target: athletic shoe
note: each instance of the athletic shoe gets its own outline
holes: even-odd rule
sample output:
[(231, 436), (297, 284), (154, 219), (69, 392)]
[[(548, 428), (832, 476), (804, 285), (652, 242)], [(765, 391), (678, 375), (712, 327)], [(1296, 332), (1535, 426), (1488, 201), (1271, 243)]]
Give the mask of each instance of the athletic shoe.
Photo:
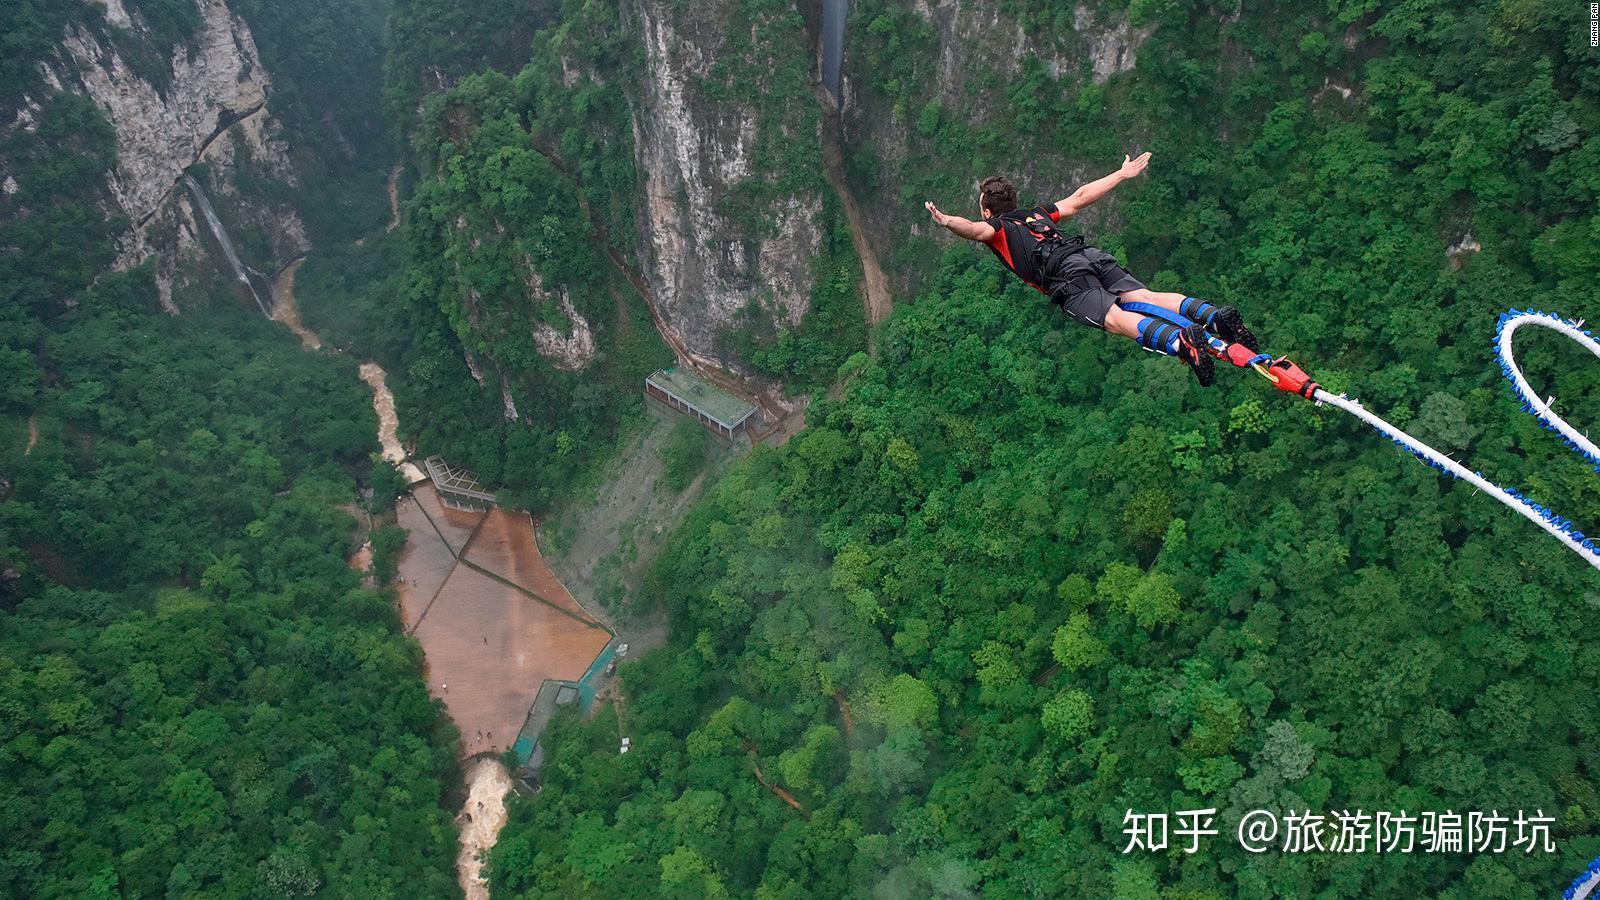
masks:
[(1259, 353), (1259, 344), (1254, 334), (1244, 323), (1242, 315), (1235, 306), (1223, 306), (1218, 308), (1212, 320), (1212, 331), (1227, 342), (1241, 344)]
[(1192, 369), (1202, 387), (1209, 387), (1214, 383), (1215, 373), (1208, 337), (1203, 327), (1196, 323), (1183, 329), (1179, 334), (1177, 357)]

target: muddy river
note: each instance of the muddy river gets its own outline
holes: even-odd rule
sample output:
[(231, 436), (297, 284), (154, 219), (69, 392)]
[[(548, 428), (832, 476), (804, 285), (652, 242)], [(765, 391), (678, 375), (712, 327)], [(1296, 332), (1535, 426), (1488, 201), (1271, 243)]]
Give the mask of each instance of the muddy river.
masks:
[[(456, 821), (460, 830), (460, 851), (457, 860), (459, 882), (468, 900), (486, 900), (489, 895), (486, 881), (482, 876), (483, 860), (494, 845), (506, 819), (505, 799), (511, 788), (511, 776), (496, 758), (486, 757), (472, 761), (466, 776), (467, 798)], [(398, 419), (393, 395), (386, 383), (386, 372), (376, 362), (366, 361), (360, 367), (360, 378), (372, 388), (378, 421), (378, 436), (384, 459), (399, 465), (408, 483), (420, 482), (425, 477), (420, 469), (408, 461), (405, 450), (398, 438)], [(273, 317), (297, 335), (306, 349), (318, 352), (322, 346), (320, 338), (301, 321), (294, 295), (294, 278), (303, 260), (297, 260), (284, 269), (273, 286)], [(370, 548), (364, 548), (352, 559), (352, 564), (370, 565)]]

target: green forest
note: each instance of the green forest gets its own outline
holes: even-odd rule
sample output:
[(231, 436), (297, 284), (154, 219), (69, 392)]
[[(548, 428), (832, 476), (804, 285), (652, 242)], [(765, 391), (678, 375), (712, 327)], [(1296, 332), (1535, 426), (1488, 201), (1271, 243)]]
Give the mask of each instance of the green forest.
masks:
[[(908, 235), (899, 259), (926, 270), (920, 293), (887, 324), (876, 359), (839, 398), (815, 403), (805, 432), (778, 451), (759, 449), (682, 526), (637, 603), (663, 603), (673, 616), (673, 646), (622, 671), (631, 754), (616, 756), (610, 714), (557, 724), (540, 794), (519, 805), (493, 857), (494, 885), (516, 896), (1373, 896), (1534, 897), (1564, 885), (1600, 850), (1590, 685), (1598, 673), (1581, 637), (1600, 585), (1587, 567), (1523, 522), (1338, 415), (1276, 393), (1249, 373), (1202, 392), (1179, 366), (1071, 325), (976, 249)], [(1360, 397), (1404, 427), (1586, 524), (1600, 520), (1600, 482), (1516, 405), (1489, 352), (1494, 318), (1509, 306), (1556, 309), (1575, 319), (1600, 313), (1595, 239), (1600, 81), (1569, 10), (1532, 4), (1257, 5), (1221, 18), (1207, 4), (1133, 3), (1130, 15), (1154, 29), (1133, 78), (1065, 92), (1032, 60), (1012, 84), (971, 72), (972, 109), (946, 109), (932, 94), (938, 35), (903, 7), (853, 3), (848, 38), (862, 80), (915, 137), (902, 171), (861, 171), (866, 149), (851, 168), (858, 188), (902, 184), (896, 203), (913, 223), (922, 198), (963, 199), (971, 183), (1043, 144), (1110, 168), (1126, 148), (1156, 153), (1143, 182), (1123, 187), (1099, 241), (1161, 288), (1238, 304), (1276, 352), (1293, 354), (1327, 385)], [(1124, 854), (1123, 811), (1206, 808), (1228, 821), (1246, 809), (1536, 809), (1555, 816), (1558, 853), (1463, 856), (1250, 855), (1226, 838), (1200, 853)], [(1521, 341), (1523, 363), (1573, 422), (1595, 422), (1600, 375), (1577, 349), (1538, 335)], [(1484, 249), (1454, 271), (1443, 250), (1469, 227)], [(1000, 4), (1035, 28), (1068, 28), (1038, 5)]]
[[(40, 106), (35, 129), (10, 129), (0, 140), (16, 181), (0, 204), (0, 608), (0, 897), (449, 896), (459, 891), (451, 865), (456, 839), (447, 797), (459, 787), (455, 728), (431, 700), (420, 677), (421, 651), (400, 634), (391, 598), (346, 565), (369, 511), (377, 422), (353, 360), (305, 353), (294, 338), (225, 286), (176, 318), (159, 311), (150, 264), (112, 275), (113, 240), (129, 223), (105, 215), (104, 175), (117, 159), (115, 133), (99, 107), (78, 93), (60, 92)], [(8, 48), (62, 25), (64, 11), (24, 5), (3, 14)], [(127, 4), (174, 42), (196, 27), (192, 4)], [(349, 222), (333, 215), (311, 218), (316, 238), (329, 238)], [(341, 29), (337, 16), (318, 25), (324, 49)], [(382, 210), (381, 168), (370, 199), (353, 207)], [(319, 155), (333, 174), (354, 158)], [(349, 130), (324, 139), (353, 149)], [(72, 10), (94, 25), (93, 4)], [(296, 44), (305, 34), (262, 39)], [(7, 92), (36, 83), (6, 81)]]
[[(494, 897), (1107, 897), (1161, 900), (1291, 897), (1528, 898), (1556, 893), (1600, 854), (1600, 710), (1591, 700), (1600, 662), (1588, 647), (1600, 576), (1529, 524), (1345, 417), (1229, 367), (1205, 390), (1179, 364), (1074, 324), (976, 248), (928, 227), (924, 199), (967, 213), (979, 177), (1009, 174), (1028, 200), (1052, 201), (1142, 149), (1153, 163), (1077, 223), (1152, 287), (1237, 305), (1271, 350), (1487, 476), (1600, 532), (1600, 477), (1519, 407), (1491, 353), (1496, 316), (1520, 307), (1600, 322), (1600, 64), (1578, 7), (1519, 0), (1330, 0), (1324, 3), (1117, 0), (1070, 6), (991, 0), (920, 6), (857, 0), (845, 22), (845, 106), (826, 110), (815, 90), (816, 4), (715, 0), (700, 23), (728, 36), (683, 92), (735, 119), (757, 93), (746, 176), (719, 199), (761, 240), (767, 205), (821, 191), (812, 290), (798, 327), (777, 326), (758, 292), (714, 349), (808, 409), (798, 435), (723, 466), (697, 426), (679, 424), (663, 445), (665, 491), (711, 476), (622, 613), (667, 616), (666, 646), (620, 663), (617, 691), (586, 716), (563, 710), (541, 736), (542, 768), (516, 793), (486, 871)], [(654, 0), (377, 0), (335, 7), (227, 0), (252, 30), (296, 176), (239, 182), (300, 210), (311, 247), (297, 280), (303, 317), (329, 348), (310, 354), (219, 274), (167, 315), (151, 263), (113, 271), (132, 221), (116, 213), (118, 134), (95, 101), (44, 76), (67, 28), (102, 36), (158, 91), (201, 20), (190, 0), (123, 0), (140, 27), (115, 27), (101, 4), (78, 0), (0, 9), (0, 468), (0, 897), (458, 897), (456, 812), (463, 804), (457, 729), (427, 689), (422, 647), (402, 632), (389, 583), (404, 536), (388, 516), (398, 479), (380, 459), (363, 359), (388, 370), (405, 441), (476, 471), (508, 504), (540, 516), (581, 500), (649, 417), (639, 383), (674, 358), (647, 306), (640, 132)], [(1539, 810), (1553, 818), (1554, 853), (1250, 854), (1227, 831), (1250, 810)], [(1558, 336), (1518, 334), (1519, 359), (1536, 389), (1579, 427), (1600, 421), (1600, 367)], [(858, 258), (841, 200), (822, 180), (823, 126), (837, 129), (846, 180), (896, 295), (868, 358)], [(1125, 852), (1124, 813), (1216, 808), (1223, 833), (1198, 851)], [(593, 358), (563, 368), (534, 336), (588, 329)], [(1137, 61), (1103, 74), (1096, 40), (1111, 32), (1138, 45)], [(379, 578), (366, 583), (347, 561), (371, 532)], [(390, 171), (398, 172), (399, 223), (386, 231)]]
[(439, 896), (455, 890), (448, 864), (456, 835), (439, 801), (456, 784), (455, 729), (435, 708), (419, 678), (420, 653), (398, 633), (392, 604), (347, 565), (359, 510), (355, 474), (368, 468), (375, 424), (369, 396), (348, 363), (307, 355), (276, 327), (227, 297), (223, 308), (174, 319), (156, 312), (147, 272), (97, 286), (72, 312), (41, 324), (55, 382), (35, 397), (40, 440), (26, 455), (20, 422), (6, 419), (0, 553), (9, 580), (0, 586), (0, 803), (8, 839), (0, 860), (0, 894), (45, 897), (310, 895)]

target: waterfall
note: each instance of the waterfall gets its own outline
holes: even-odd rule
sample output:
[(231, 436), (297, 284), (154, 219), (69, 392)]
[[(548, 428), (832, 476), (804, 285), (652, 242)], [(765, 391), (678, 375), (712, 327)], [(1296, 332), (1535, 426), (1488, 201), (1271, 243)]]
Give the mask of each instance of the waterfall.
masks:
[(842, 48), (848, 4), (847, 0), (822, 0), (823, 12), (821, 36), (822, 50), (822, 79), (824, 87), (836, 104), (841, 102), (840, 89), (840, 74), (842, 58)]
[(245, 285), (259, 308), (266, 317), (271, 318), (271, 311), (263, 299), (250, 275), (251, 270), (241, 261), (234, 246), (209, 201), (202, 187), (187, 171), (182, 177), (194, 198), (207, 224), (220, 246), (237, 280)]

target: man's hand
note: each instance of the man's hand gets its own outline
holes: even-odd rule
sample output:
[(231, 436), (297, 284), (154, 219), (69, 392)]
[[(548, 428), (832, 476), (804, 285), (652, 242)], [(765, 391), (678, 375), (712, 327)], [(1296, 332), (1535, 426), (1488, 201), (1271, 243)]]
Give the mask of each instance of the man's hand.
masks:
[(1124, 179), (1130, 179), (1137, 176), (1144, 171), (1151, 157), (1151, 152), (1147, 151), (1136, 158), (1131, 158), (1126, 155), (1118, 174)]
[(957, 236), (967, 240), (986, 242), (992, 238), (995, 232), (994, 228), (986, 222), (977, 222), (958, 216), (947, 214), (938, 209), (931, 201), (925, 201), (925, 207), (929, 212), (934, 223), (949, 230)]
[(1151, 157), (1151, 153), (1146, 151), (1135, 159), (1125, 155), (1123, 164), (1117, 171), (1080, 187), (1071, 195), (1055, 204), (1061, 217), (1071, 217), (1110, 192), (1115, 186), (1123, 181), (1136, 177), (1144, 171)]

